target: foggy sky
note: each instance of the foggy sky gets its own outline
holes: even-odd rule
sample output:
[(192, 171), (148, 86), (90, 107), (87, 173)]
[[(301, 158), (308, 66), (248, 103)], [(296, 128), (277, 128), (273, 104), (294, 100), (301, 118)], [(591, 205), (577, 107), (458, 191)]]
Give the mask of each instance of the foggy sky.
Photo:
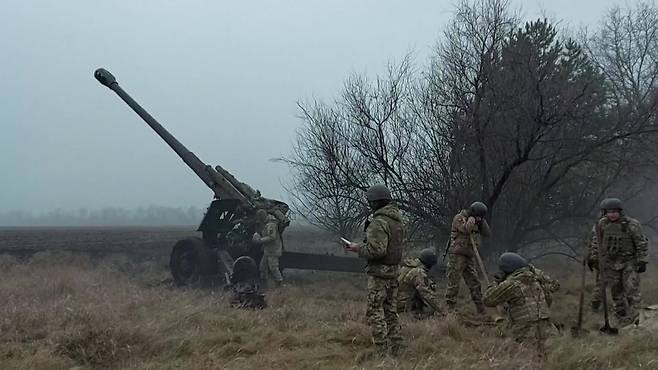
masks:
[[(211, 192), (143, 122), (114, 93), (97, 83), (92, 74), (97, 67), (105, 67), (115, 75), (119, 83), (179, 140), (208, 164), (221, 164), (240, 179), (261, 190), (265, 196), (287, 200), (281, 183), (289, 173), (287, 167), (270, 160), (287, 154), (301, 123), (295, 102), (315, 98), (329, 101), (338, 94), (346, 77), (352, 73), (380, 74), (388, 61), (397, 61), (413, 50), (418, 68), (422, 68), (455, 7), (448, 1), (133, 1), (64, 0), (60, 1), (3, 0), (0, 9), (0, 166), (0, 212), (14, 209), (44, 211), (60, 208), (138, 207), (153, 204), (168, 206), (202, 206), (211, 200)], [(615, 1), (572, 1), (523, 2), (523, 14), (530, 20), (545, 15), (572, 27), (595, 24)]]

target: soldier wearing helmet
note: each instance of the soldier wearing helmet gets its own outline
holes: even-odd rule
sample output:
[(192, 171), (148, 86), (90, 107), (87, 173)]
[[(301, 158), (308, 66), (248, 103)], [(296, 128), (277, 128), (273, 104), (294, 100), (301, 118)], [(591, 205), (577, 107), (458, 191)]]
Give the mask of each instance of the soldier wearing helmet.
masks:
[(272, 280), (277, 287), (283, 285), (283, 278), (279, 266), (279, 258), (282, 254), (282, 241), (278, 226), (277, 218), (262, 209), (258, 209), (255, 216), (257, 224), (261, 232), (257, 232), (253, 234), (252, 241), (254, 244), (262, 246), (263, 252), (259, 267), (261, 278), (267, 286)]
[(434, 249), (428, 248), (422, 250), (417, 258), (410, 258), (403, 261), (398, 279), (399, 284), (398, 299), (398, 312), (413, 312), (422, 315), (429, 315), (440, 312), (440, 299), (435, 285), (428, 275), (428, 271), (437, 263), (437, 257)]
[(346, 250), (358, 253), (359, 257), (367, 260), (368, 290), (366, 315), (368, 323), (372, 328), (373, 341), (380, 355), (390, 354), (397, 355), (400, 350), (402, 340), (397, 310), (398, 273), (403, 250), (403, 222), (398, 206), (392, 200), (391, 192), (385, 185), (373, 185), (367, 191), (366, 197), (372, 212), (366, 227), (366, 237), (363, 243), (352, 243), (346, 246)]
[(500, 271), (496, 276), (496, 283), (486, 289), (483, 300), (485, 305), (492, 307), (505, 304), (509, 318), (509, 328), (512, 336), (517, 343), (538, 349), (538, 355), (541, 359), (545, 356), (544, 345), (550, 325), (550, 314), (551, 294), (559, 289), (559, 283), (528, 263), (526, 259), (515, 253), (505, 252), (499, 258), (498, 263)]
[(485, 217), (488, 210), (486, 205), (481, 202), (475, 202), (467, 209), (461, 210), (453, 219), (451, 230), (449, 253), (447, 268), (447, 288), (445, 298), (449, 310), (454, 310), (456, 306), (456, 298), (459, 292), (461, 279), (463, 278), (470, 291), (470, 295), (478, 313), (484, 313), (484, 307), (482, 303), (481, 283), (478, 276), (474, 252), (474, 248), (479, 248), (482, 236), (490, 236), (491, 232)]
[(622, 201), (617, 198), (606, 198), (601, 203), (602, 216), (594, 226), (588, 247), (588, 265), (591, 271), (597, 269), (600, 279), (605, 279), (606, 285), (610, 287), (611, 296), (614, 303), (614, 314), (620, 325), (637, 324), (639, 320), (639, 312), (642, 302), (640, 291), (640, 274), (645, 272), (648, 261), (648, 240), (643, 231), (639, 221), (624, 215)]

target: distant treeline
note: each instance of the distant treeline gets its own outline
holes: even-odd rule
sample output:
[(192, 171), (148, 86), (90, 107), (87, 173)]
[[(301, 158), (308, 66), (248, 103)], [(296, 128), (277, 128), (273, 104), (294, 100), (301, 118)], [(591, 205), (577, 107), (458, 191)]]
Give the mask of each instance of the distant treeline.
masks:
[(5, 212), (0, 212), (0, 226), (122, 226), (126, 225), (147, 226), (194, 225), (199, 223), (205, 212), (205, 208), (193, 207), (170, 207), (151, 205), (152, 206), (129, 209), (111, 207), (91, 210), (84, 208), (72, 210), (64, 210), (60, 209), (39, 213), (17, 210)]

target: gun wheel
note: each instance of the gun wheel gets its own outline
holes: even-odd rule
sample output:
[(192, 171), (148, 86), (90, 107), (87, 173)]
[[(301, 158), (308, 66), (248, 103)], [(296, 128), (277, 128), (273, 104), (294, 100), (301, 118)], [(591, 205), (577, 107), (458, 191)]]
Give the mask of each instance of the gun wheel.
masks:
[(204, 285), (211, 281), (211, 278), (217, 274), (217, 257), (215, 251), (207, 247), (203, 240), (199, 238), (191, 238), (178, 241), (174, 246), (170, 256), (170, 269), (175, 283), (179, 286), (189, 286)]

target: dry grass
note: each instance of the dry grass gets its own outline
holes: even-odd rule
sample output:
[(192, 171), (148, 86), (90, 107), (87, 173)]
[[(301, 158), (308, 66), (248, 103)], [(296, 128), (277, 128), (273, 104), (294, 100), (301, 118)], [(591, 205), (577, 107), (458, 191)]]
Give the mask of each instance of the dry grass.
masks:
[[(403, 318), (403, 331), (408, 347), (399, 359), (376, 359), (371, 354), (369, 330), (364, 323), (364, 280), (362, 276), (321, 273), (299, 273), (292, 276), (292, 286), (268, 295), (269, 308), (262, 311), (230, 310), (222, 292), (179, 290), (156, 284), (168, 276), (162, 263), (147, 263), (135, 266), (126, 260), (116, 259), (99, 262), (64, 254), (39, 254), (26, 264), (18, 264), (9, 257), (0, 257), (0, 369), (240, 369), (271, 368), (304, 369), (308, 368), (511, 369), (533, 368), (536, 364), (527, 360), (531, 353), (516, 350), (502, 337), (498, 328), (489, 326), (466, 327), (453, 318), (416, 321), (408, 317)], [(658, 368), (658, 344), (653, 333), (641, 332), (612, 338), (593, 333), (583, 338), (572, 339), (568, 334), (551, 338), (549, 342), (550, 355), (544, 369), (599, 369)], [(568, 327), (573, 323), (577, 299), (576, 278), (562, 282), (565, 288), (555, 299), (554, 316)], [(597, 329), (599, 318), (588, 317), (587, 328)], [(657, 295), (656, 285), (644, 292), (649, 300)]]

